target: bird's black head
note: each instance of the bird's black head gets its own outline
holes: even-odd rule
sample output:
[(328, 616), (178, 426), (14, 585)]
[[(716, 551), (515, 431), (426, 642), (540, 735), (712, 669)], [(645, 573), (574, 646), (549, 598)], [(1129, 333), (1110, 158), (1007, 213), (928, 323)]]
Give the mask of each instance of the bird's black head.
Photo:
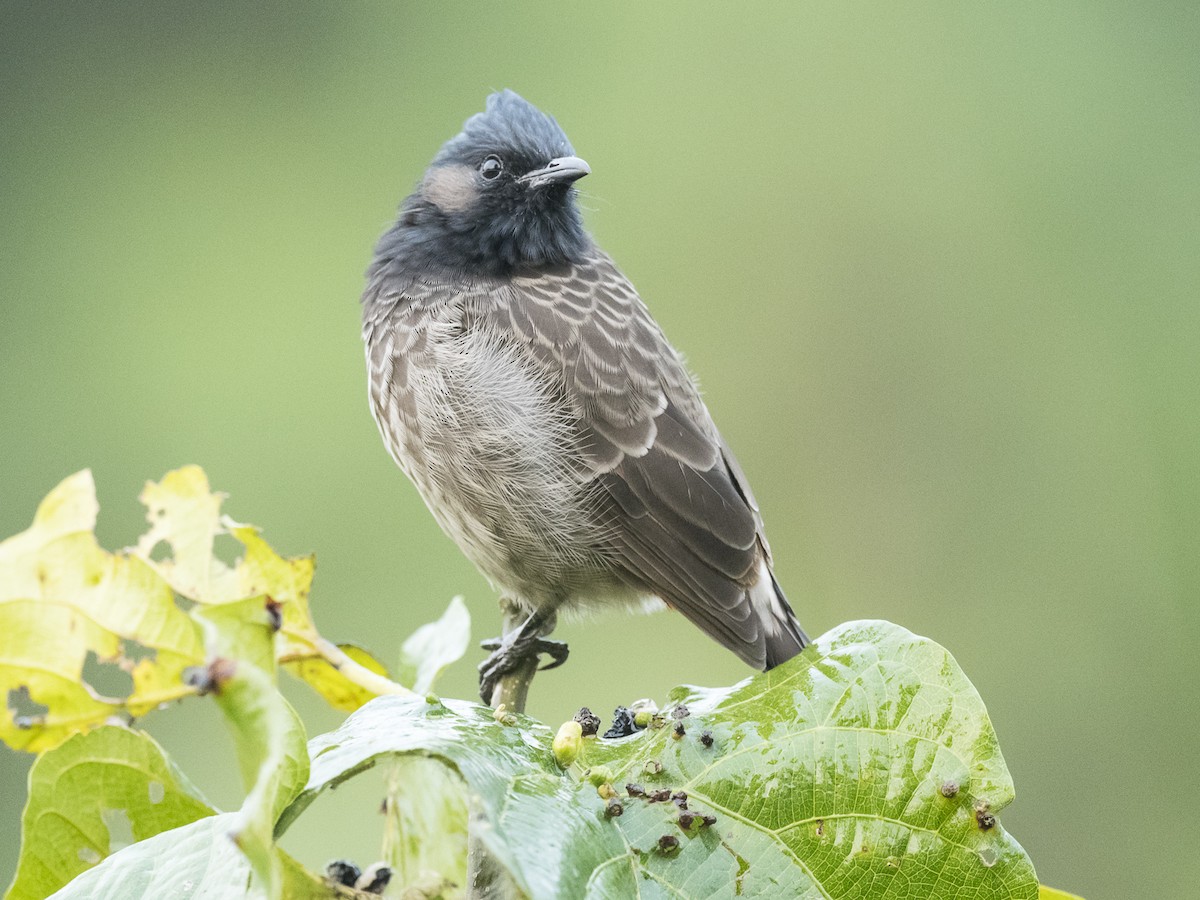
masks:
[(575, 202), (574, 182), (591, 171), (584, 161), (574, 156), (571, 145), (557, 122), (511, 91), (506, 90), (489, 96), (485, 111), (468, 118), (461, 133), (443, 145), (414, 193), (404, 202), (397, 224), (381, 241), (377, 253), (412, 268), (456, 274), (498, 276), (562, 265), (577, 259), (591, 246)]

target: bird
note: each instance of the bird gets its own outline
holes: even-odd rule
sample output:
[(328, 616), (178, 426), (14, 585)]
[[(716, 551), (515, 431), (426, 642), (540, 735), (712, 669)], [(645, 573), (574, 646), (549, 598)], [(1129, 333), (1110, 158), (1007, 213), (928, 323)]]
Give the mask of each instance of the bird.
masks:
[(629, 281), (585, 229), (575, 184), (591, 172), (556, 120), (511, 90), (498, 91), (441, 147), (375, 248), (361, 300), (371, 411), (391, 457), (416, 487), (435, 519), (497, 591), (520, 624), (484, 647), (493, 651), (479, 667), (481, 699), (495, 703), (501, 678), (545, 653), (548, 668), (563, 664), (568, 647), (548, 638), (560, 615), (586, 615), (600, 610), (673, 608), (752, 667), (765, 671), (797, 655), (809, 642), (774, 574), (760, 508), (737, 461), (715, 425), (693, 377)]

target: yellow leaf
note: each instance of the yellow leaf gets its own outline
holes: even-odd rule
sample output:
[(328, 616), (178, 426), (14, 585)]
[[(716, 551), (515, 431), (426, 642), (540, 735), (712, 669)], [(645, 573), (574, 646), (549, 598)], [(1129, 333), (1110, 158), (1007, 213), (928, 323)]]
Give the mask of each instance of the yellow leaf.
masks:
[(244, 545), (246, 551), (236, 570), (240, 591), (245, 595), (265, 595), (280, 604), (281, 624), (278, 652), (281, 658), (293, 653), (311, 652), (313, 642), (318, 636), (309, 610), (308, 597), (315, 569), (315, 561), (312, 556), (287, 559), (280, 557), (260, 535), (258, 529), (247, 525), (234, 525), (229, 532)]
[[(6, 715), (0, 725), (0, 739), (13, 747), (32, 751), (50, 748), (75, 732), (87, 731), (116, 714), (138, 715), (192, 692), (182, 683), (182, 670), (203, 661), (204, 655), (198, 625), (176, 605), (171, 589), (142, 559), (103, 552), (92, 533), (98, 508), (90, 473), (82, 472), (65, 480), (43, 501), (30, 528), (0, 545), (0, 694), (7, 698)], [(102, 689), (93, 682), (107, 671), (103, 681), (124, 685), (120, 690)]]
[[(238, 592), (235, 572), (214, 554), (214, 538), (221, 533), (220, 507), (225, 495), (213, 493), (203, 470), (193, 465), (168, 472), (160, 482), (147, 482), (139, 498), (147, 508), (147, 518), (151, 526), (138, 542), (136, 551), (178, 593), (194, 602), (219, 603), (243, 599), (246, 595)], [(154, 561), (151, 555), (157, 545), (165, 542), (171, 549), (171, 559)]]
[(93, 479), (90, 470), (84, 470), (67, 478), (49, 493), (39, 505), (31, 528), (0, 543), (0, 567), (9, 560), (28, 553), (30, 549), (40, 546), (58, 537), (75, 532), (89, 532), (94, 529), (99, 507), (96, 499)]

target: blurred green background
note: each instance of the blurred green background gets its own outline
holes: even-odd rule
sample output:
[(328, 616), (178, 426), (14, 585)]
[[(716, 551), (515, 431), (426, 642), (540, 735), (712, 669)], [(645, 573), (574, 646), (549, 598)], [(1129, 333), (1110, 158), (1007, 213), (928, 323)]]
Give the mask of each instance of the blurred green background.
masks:
[[(319, 554), (314, 613), (329, 637), (361, 640), (392, 660), (403, 637), (464, 593), (481, 639), (499, 627), (492, 592), (438, 528), (384, 451), (366, 407), (357, 300), (372, 244), (433, 154), (493, 88), (512, 87), (557, 116), (595, 173), (582, 183), (589, 227), (626, 270), (703, 382), (710, 406), (763, 504), (781, 581), (811, 634), (851, 618), (888, 617), (951, 648), (988, 703), (1018, 790), (1003, 822), (1029, 850), (1043, 880), (1095, 899), (1192, 895), (1197, 844), (1197, 552), (1200, 352), (1200, 20), (1195, 3), (907, 4), (472, 4), (460, 3), (7, 3), (0, 20), (0, 536), (25, 528), (40, 497), (69, 472), (91, 466), (100, 485), (102, 542), (113, 549), (133, 542), (145, 523), (135, 498), (143, 482), (187, 461), (203, 464), (234, 517), (258, 523), (281, 552)], [(631, 620), (616, 616), (561, 627), (574, 652), (568, 666), (536, 680), (530, 712), (555, 724), (583, 703), (602, 710), (685, 683), (728, 684), (748, 671), (675, 615)], [(240, 801), (232, 749), (213, 705), (198, 701), (152, 715), (147, 724), (217, 804)], [(284, 842), (307, 863), (378, 857), (377, 784), (339, 790)], [(0, 879), (15, 866), (26, 758), (0, 748)], [(472, 698), (477, 650), (444, 679), (444, 694)], [(290, 687), (314, 734), (339, 719)]]

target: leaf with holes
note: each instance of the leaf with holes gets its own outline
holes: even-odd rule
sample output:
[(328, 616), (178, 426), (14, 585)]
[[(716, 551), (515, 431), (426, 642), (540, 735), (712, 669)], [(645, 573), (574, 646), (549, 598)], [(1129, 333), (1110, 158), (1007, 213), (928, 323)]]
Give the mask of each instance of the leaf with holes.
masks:
[(22, 820), (22, 845), (17, 871), (6, 900), (33, 900), (44, 897), (131, 842), (140, 841), (212, 814), (213, 810), (147, 734), (109, 725), (74, 737), (37, 758), (29, 774), (29, 794)]
[[(288, 672), (301, 679), (339, 709), (353, 710), (375, 695), (346, 678), (324, 659), (319, 646), (324, 640), (315, 627), (308, 600), (316, 564), (312, 556), (285, 558), (274, 551), (254, 526), (236, 523), (220, 513), (224, 495), (212, 491), (203, 470), (193, 465), (167, 473), (160, 482), (148, 482), (141, 495), (151, 527), (139, 542), (136, 553), (182, 596), (204, 607), (234, 603), (249, 597), (260, 597), (279, 613), (279, 626), (275, 641), (275, 655)], [(228, 534), (242, 544), (243, 554), (234, 565), (226, 564), (215, 552), (217, 538)], [(386, 669), (368, 651), (356, 647), (346, 653), (370, 671), (386, 676)], [(154, 560), (155, 550), (164, 543), (171, 552), (165, 560)]]
[[(321, 792), (391, 756), (415, 754), (440, 758), (460, 774), (479, 806), (481, 840), (522, 891), (534, 898), (667, 897), (925, 898), (933, 896), (1035, 900), (1039, 888), (1029, 858), (996, 818), (1013, 797), (1013, 786), (981, 699), (947, 650), (886, 622), (857, 622), (838, 627), (785, 665), (724, 690), (678, 689), (652, 727), (621, 740), (585, 739), (579, 760), (565, 773), (553, 759), (551, 730), (522, 717), (506, 727), (489, 710), (471, 704), (391, 697), (371, 701), (334, 732), (311, 741), (312, 771), (306, 790), (280, 819), (280, 832)], [(611, 806), (582, 772), (607, 772), (620, 801)]]
[(171, 590), (141, 558), (102, 551), (92, 534), (98, 509), (91, 475), (85, 471), (64, 481), (40, 504), (31, 529), (0, 543), (0, 688), (7, 700), (6, 716), (0, 722), (0, 739), (13, 748), (35, 751), (55, 746), (71, 734), (97, 726), (111, 715), (124, 712), (137, 716), (191, 692), (181, 681), (182, 670), (204, 659), (199, 626), (177, 606)]

